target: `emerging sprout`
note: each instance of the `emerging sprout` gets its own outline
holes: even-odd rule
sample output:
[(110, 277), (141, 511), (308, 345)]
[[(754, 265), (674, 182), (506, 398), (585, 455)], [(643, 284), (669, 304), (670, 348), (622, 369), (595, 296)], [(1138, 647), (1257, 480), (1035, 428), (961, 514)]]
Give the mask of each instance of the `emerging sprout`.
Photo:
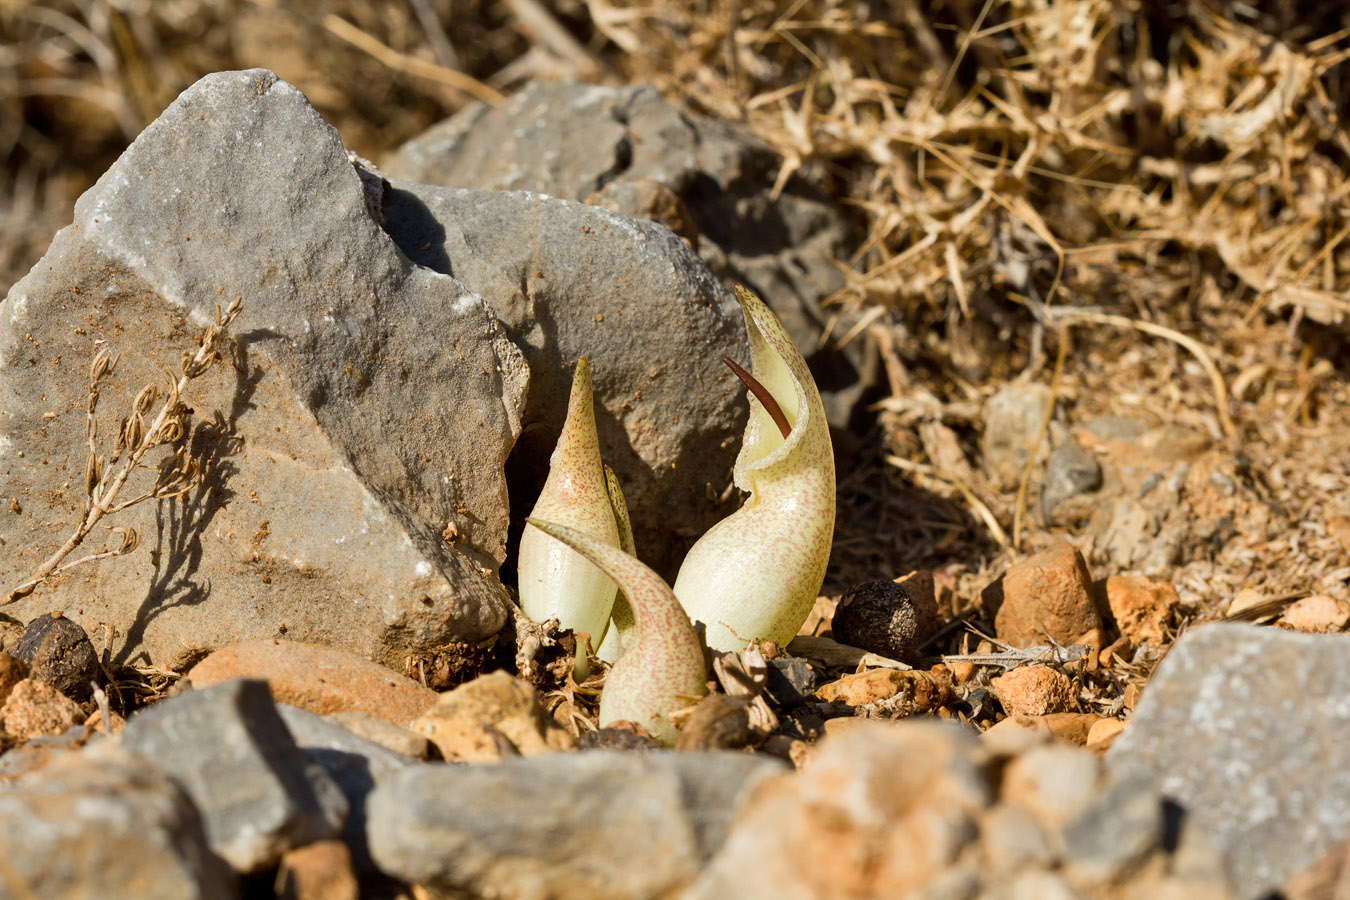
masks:
[(803, 357), (773, 312), (754, 294), (737, 284), (734, 289), (746, 320), (752, 375), (727, 361), (751, 390), (750, 415), (733, 473), (735, 484), (750, 495), (741, 509), (713, 527), (689, 550), (673, 589), (692, 620), (705, 622), (707, 646), (720, 651), (740, 650), (755, 639), (787, 644), (805, 621), (822, 584), (830, 550), (835, 514), (835, 476), (832, 446), (819, 393)]
[(654, 571), (618, 547), (599, 541), (584, 532), (530, 517), (528, 524), (578, 551), (615, 581), (627, 598), (634, 620), (633, 632), (621, 656), (608, 673), (600, 702), (599, 723), (602, 727), (619, 720), (638, 722), (662, 744), (674, 745), (678, 732), (668, 719), (672, 712), (689, 705), (706, 693), (706, 669), (702, 647), (692, 625), (672, 591)]
[[(577, 361), (566, 419), (551, 460), (550, 472), (531, 515), (561, 524), (618, 551), (619, 535), (600, 456), (594, 415), (589, 364), (584, 357)], [(578, 553), (541, 530), (526, 529), (521, 541), (519, 555), (519, 593), (521, 608), (529, 618), (541, 622), (555, 616), (562, 626), (589, 635), (593, 647), (599, 647), (605, 635), (617, 589), (610, 577)], [(578, 681), (585, 678), (590, 668), (584, 650), (579, 643), (575, 675)]]

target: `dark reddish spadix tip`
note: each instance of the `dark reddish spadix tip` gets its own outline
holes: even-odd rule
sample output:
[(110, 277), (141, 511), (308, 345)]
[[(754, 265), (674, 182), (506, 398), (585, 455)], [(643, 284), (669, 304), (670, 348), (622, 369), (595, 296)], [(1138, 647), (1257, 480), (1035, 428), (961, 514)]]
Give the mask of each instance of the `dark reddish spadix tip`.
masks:
[(745, 385), (760, 402), (779, 429), (783, 438), (787, 438), (791, 431), (791, 426), (777, 401), (763, 385), (748, 372), (728, 356), (721, 359)]

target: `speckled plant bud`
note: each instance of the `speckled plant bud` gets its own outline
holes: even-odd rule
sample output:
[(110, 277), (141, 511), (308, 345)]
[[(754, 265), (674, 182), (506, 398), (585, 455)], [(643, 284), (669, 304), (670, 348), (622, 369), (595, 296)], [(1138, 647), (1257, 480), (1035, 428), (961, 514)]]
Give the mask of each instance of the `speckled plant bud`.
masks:
[(819, 393), (803, 357), (773, 312), (754, 294), (739, 285), (734, 287), (746, 320), (752, 375), (780, 406), (790, 432), (785, 437), (764, 403), (752, 396), (750, 415), (733, 475), (737, 486), (751, 494), (741, 509), (709, 530), (688, 553), (673, 589), (692, 620), (705, 622), (707, 645), (718, 651), (740, 650), (755, 640), (790, 641), (805, 620), (821, 587), (830, 551), (835, 515), (835, 473), (831, 440)]
[[(609, 496), (597, 439), (589, 364), (584, 357), (577, 362), (566, 420), (551, 460), (551, 470), (531, 515), (567, 526), (618, 550), (619, 534)], [(615, 583), (587, 559), (541, 530), (527, 528), (521, 540), (519, 556), (519, 598), (524, 613), (537, 622), (556, 616), (563, 627), (590, 635), (593, 649), (599, 647), (606, 633), (617, 589)], [(590, 670), (583, 651), (578, 652), (576, 675), (579, 681)]]

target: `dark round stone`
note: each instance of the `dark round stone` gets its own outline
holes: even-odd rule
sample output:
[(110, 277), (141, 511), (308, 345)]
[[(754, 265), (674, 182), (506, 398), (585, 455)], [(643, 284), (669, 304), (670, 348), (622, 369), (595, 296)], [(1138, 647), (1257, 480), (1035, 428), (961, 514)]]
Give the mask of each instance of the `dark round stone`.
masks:
[(919, 628), (915, 606), (905, 586), (888, 580), (879, 580), (859, 584), (843, 595), (836, 608), (832, 622), (832, 631), (836, 640), (889, 658), (912, 664), (918, 661)]
[(85, 630), (77, 623), (67, 618), (60, 611), (37, 617), (28, 624), (13, 654), (28, 664), (32, 677), (46, 682), (74, 700), (81, 701), (87, 699), (92, 692), (91, 683), (98, 679), (99, 671), (97, 655)]

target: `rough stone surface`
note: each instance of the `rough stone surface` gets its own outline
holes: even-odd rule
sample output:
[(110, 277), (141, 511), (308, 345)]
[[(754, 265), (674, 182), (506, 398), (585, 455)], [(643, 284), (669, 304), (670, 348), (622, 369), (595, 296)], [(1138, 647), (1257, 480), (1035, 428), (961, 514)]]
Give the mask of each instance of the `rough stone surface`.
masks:
[(1092, 726), (1086, 737), (1085, 746), (1095, 753), (1104, 754), (1126, 728), (1126, 723), (1117, 718), (1102, 718)]
[(45, 735), (59, 735), (74, 725), (84, 721), (85, 715), (79, 706), (47, 682), (29, 678), (19, 682), (13, 687), (0, 710), (0, 718), (3, 722), (4, 731), (20, 740)]
[(200, 815), (180, 787), (154, 770), (148, 760), (115, 750), (98, 754), (84, 753), (70, 755), (0, 793), (0, 843), (4, 848), (4, 897), (67, 898), (138, 898), (142, 900), (225, 900), (239, 896), (233, 874), (209, 849)]
[(1307, 635), (1237, 624), (1213, 624), (1191, 629), (1176, 643), (1155, 673), (1133, 719), (1105, 756), (1113, 779), (1131, 779), (1175, 801), (1224, 855), (1227, 869), (1238, 895), (1251, 898), (1272, 889), (1350, 834), (1350, 771), (1343, 763), (1350, 737), (1350, 638), (1338, 635)]
[(574, 748), (572, 735), (548, 717), (533, 686), (499, 670), (480, 677), (440, 696), (435, 705), (413, 723), (413, 729), (436, 744), (444, 758), (449, 761), (486, 762), (517, 754), (527, 756)]
[(91, 694), (93, 684), (99, 677), (98, 657), (83, 627), (61, 613), (47, 613), (36, 617), (28, 624), (15, 650), (15, 656), (27, 663), (33, 677), (51, 684), (63, 693), (75, 700), (84, 700)]
[(295, 707), (280, 705), (276, 708), (295, 742), (338, 786), (347, 800), (348, 812), (344, 822), (342, 835), (362, 869), (373, 869), (366, 843), (367, 805), (370, 794), (378, 783), (415, 762), (406, 756), (360, 737), (326, 718)]
[(250, 872), (276, 862), (286, 850), (333, 836), (341, 827), (349, 807), (338, 785), (299, 749), (272, 702), (264, 682), (237, 680), (167, 699), (131, 717), (122, 736), (123, 747), (153, 760), (156, 767), (180, 782), (201, 812), (212, 849), (238, 871)]
[(1147, 643), (1156, 648), (1162, 647), (1166, 641), (1168, 628), (1181, 601), (1175, 587), (1169, 581), (1134, 575), (1114, 575), (1105, 579), (1102, 588), (1107, 607), (1121, 633), (1137, 646)]
[(868, 723), (826, 740), (805, 770), (760, 783), (736, 818), (725, 845), (687, 896), (692, 900), (720, 900), (731, 897), (777, 897), (790, 898), (942, 896), (929, 892), (977, 834), (977, 818), (990, 799), (989, 787), (977, 759), (979, 746), (972, 736), (946, 724), (912, 721), (901, 724)]
[(688, 755), (658, 751), (631, 753), (598, 750), (579, 754), (559, 754), (484, 766), (416, 765), (379, 785), (370, 802), (369, 842), (376, 862), (388, 875), (461, 896), (493, 896), (532, 900), (621, 900), (667, 896), (694, 878), (706, 859), (723, 844), (728, 823), (744, 789), (782, 769), (778, 765), (738, 753)]
[(998, 606), (994, 624), (999, 638), (1020, 648), (1045, 643), (1047, 636), (1065, 644), (1070, 644), (1090, 629), (1102, 627), (1102, 621), (1094, 602), (1091, 577), (1081, 554), (1069, 544), (1059, 544), (1013, 566), (985, 592), (986, 603)]
[(1012, 384), (1001, 389), (987, 401), (981, 446), (985, 467), (1001, 490), (1009, 490), (1016, 487), (1041, 434), (1045, 417), (1054, 401), (1049, 386), (1034, 383), (1024, 385)]
[(995, 694), (1006, 711), (1011, 715), (1041, 716), (1046, 714), (1067, 712), (1072, 702), (1072, 686), (1069, 677), (1049, 666), (1036, 664), (1019, 667), (991, 680)]
[(1138, 865), (1147, 855), (1163, 846), (1169, 831), (1169, 815), (1175, 815), (1176, 810), (1169, 810), (1155, 783), (1143, 776), (1116, 780), (1062, 830), (1067, 860), (1079, 877), (1086, 881), (1099, 883), (1121, 876)]
[[(830, 424), (843, 427), (870, 378), (869, 360), (859, 341), (840, 351), (820, 340), (835, 310), (822, 310), (821, 301), (844, 285), (834, 260), (848, 257), (862, 233), (840, 208), (794, 177), (773, 191), (782, 161), (746, 127), (682, 111), (649, 86), (604, 87), (572, 83), (534, 83), (495, 109), (476, 104), (408, 142), (386, 164), (395, 177), (449, 187), (536, 191), (600, 206), (633, 218), (658, 221), (689, 242), (719, 280), (744, 282), (762, 295), (778, 314), (817, 375)], [(846, 312), (834, 333), (846, 332), (852, 320)]]
[(236, 678), (252, 678), (267, 682), (275, 702), (292, 705), (320, 714), (348, 711), (366, 712), (405, 727), (436, 702), (437, 693), (405, 676), (339, 648), (281, 640), (268, 639), (230, 645), (214, 652), (191, 669), (189, 675), (194, 686), (201, 687)]
[(717, 282), (687, 245), (664, 228), (595, 207), (534, 193), (466, 190), (392, 180), (382, 195), (388, 230), (411, 260), (432, 271), (447, 273), (485, 299), (525, 355), (531, 374), (522, 414), (523, 429), (508, 466), (516, 523), (521, 527), (542, 486), (563, 421), (576, 359), (586, 355), (593, 373), (597, 431), (603, 459), (619, 477), (630, 512), (639, 556), (670, 578), (690, 543), (734, 508), (734, 501), (716, 502), (726, 486), (747, 412), (744, 390), (720, 358), (746, 358), (744, 320), (728, 289)]
[[(294, 88), (263, 69), (210, 75), (183, 93), (77, 203), (74, 223), (57, 235), (44, 259), (0, 303), (0, 483), (16, 485), (21, 513), (0, 517), (0, 585), (18, 584), (71, 532), (80, 510), (85, 454), (85, 401), (89, 362), (98, 346), (123, 355), (99, 402), (106, 438), (145, 383), (162, 382), (218, 305), (243, 297), (228, 359), (191, 384), (183, 397), (205, 423), (190, 436), (192, 451), (210, 456), (205, 485), (174, 502), (141, 504), (117, 514), (117, 524), (137, 528), (143, 546), (131, 557), (84, 568), (80, 578), (57, 579), (9, 610), (23, 619), (54, 608), (83, 609), (82, 622), (117, 622), (124, 642), (112, 648), (114, 661), (182, 666), (232, 641), (277, 635), (328, 643), (391, 662), (451, 640), (476, 640), (502, 627), (507, 600), (494, 572), (505, 554), (507, 499), (503, 466), (518, 431), (528, 369), (487, 304), (452, 278), (410, 263), (368, 209), (363, 187), (336, 134)], [(128, 483), (128, 496), (148, 486), (148, 474)], [(461, 539), (452, 545), (440, 536), (449, 523)]]
[(1076, 442), (1070, 441), (1052, 451), (1047, 460), (1041, 491), (1042, 510), (1047, 515), (1051, 514), (1060, 503), (1070, 498), (1094, 491), (1102, 485), (1102, 469), (1097, 460)]

